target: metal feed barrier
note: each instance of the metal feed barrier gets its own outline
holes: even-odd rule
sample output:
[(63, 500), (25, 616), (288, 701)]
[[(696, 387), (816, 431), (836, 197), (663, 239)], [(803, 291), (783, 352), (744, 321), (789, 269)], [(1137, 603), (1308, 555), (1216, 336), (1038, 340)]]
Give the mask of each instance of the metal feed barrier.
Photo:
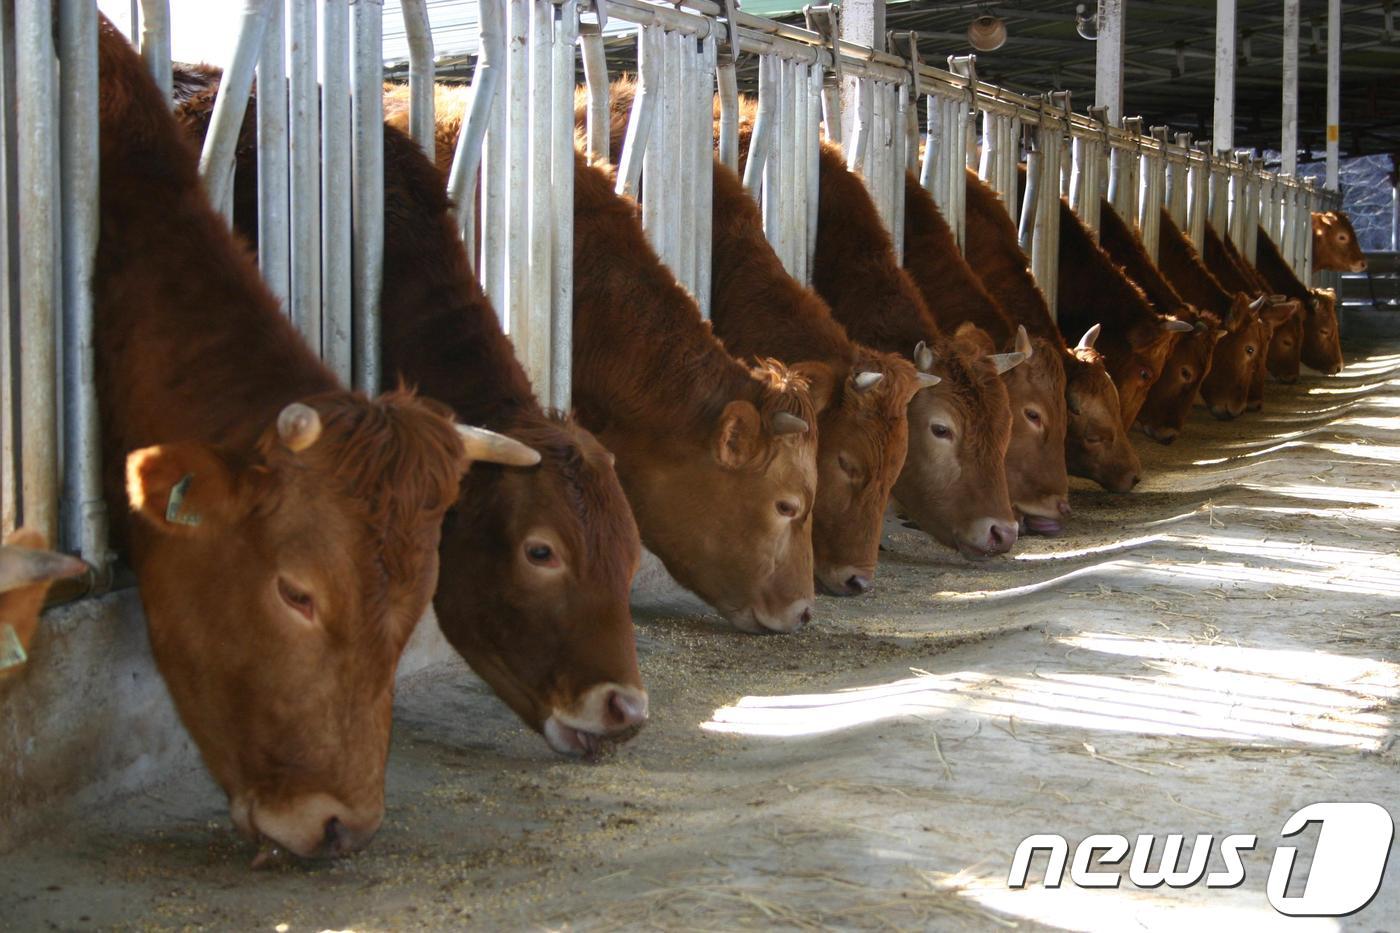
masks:
[[(1311, 211), (1336, 207), (1338, 196), (1290, 176), (1267, 172), (1246, 153), (1220, 152), (1159, 127), (1143, 135), (1139, 119), (1108, 126), (1102, 110), (1074, 114), (1067, 95), (1023, 96), (978, 80), (974, 57), (950, 58), (946, 70), (920, 60), (915, 35), (890, 34), (891, 54), (841, 40), (838, 8), (809, 7), (806, 29), (765, 19), (705, 0), (664, 4), (641, 0), (490, 0), (454, 5), (415, 0), (244, 0), (242, 25), (199, 164), (214, 203), (230, 212), (234, 145), (254, 76), (261, 88), (257, 120), (261, 270), (299, 331), (346, 383), (371, 390), (378, 386), (378, 305), (383, 244), (382, 96), (384, 30), (402, 28), (406, 40), (411, 134), (428, 151), (433, 145), (434, 16), (471, 9), (476, 53), (471, 96), (448, 178), (463, 240), (542, 399), (559, 408), (569, 406), (573, 251), (574, 94), (580, 53), (588, 90), (587, 151), (594, 161), (606, 158), (610, 115), (603, 35), (633, 35), (641, 71), (618, 170), (618, 190), (641, 194), (644, 223), (658, 252), (705, 310), (710, 283), (710, 172), (718, 94), (718, 156), (737, 166), (739, 112), (736, 59), (758, 57), (758, 108), (744, 181), (763, 207), (765, 231), (788, 271), (809, 282), (816, 228), (820, 139), (842, 140), (849, 165), (861, 173), (896, 244), (902, 248), (904, 172), (916, 168), (962, 243), (965, 232), (964, 171), (971, 166), (1001, 194), (1029, 249), (1034, 273), (1054, 306), (1061, 194), (1094, 230), (1102, 197), (1138, 226), (1154, 256), (1161, 205), (1199, 244), (1207, 217), (1248, 252), (1255, 223), (1263, 225), (1305, 281), (1311, 274)], [(96, 10), (92, 0), (35, 3), (0, 0), (0, 276), (0, 532), (29, 524), (102, 570), (108, 563), (92, 361), (90, 280), (97, 237)], [(170, 92), (170, 16), (166, 0), (140, 0), (141, 26), (131, 30), (160, 87)], [(854, 112), (842, 114), (842, 85), (854, 88)], [(1018, 201), (1018, 164), (1027, 169), (1026, 197)]]

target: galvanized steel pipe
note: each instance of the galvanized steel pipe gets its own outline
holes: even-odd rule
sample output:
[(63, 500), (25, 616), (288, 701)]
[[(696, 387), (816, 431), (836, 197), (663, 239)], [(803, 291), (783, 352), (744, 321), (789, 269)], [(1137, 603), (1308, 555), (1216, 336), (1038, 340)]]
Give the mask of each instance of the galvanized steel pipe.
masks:
[(289, 125), (286, 63), (284, 53), (284, 21), (282, 0), (266, 0), (270, 8), (257, 68), (258, 99), (256, 108), (258, 175), (258, 247), (259, 265), (265, 281), (289, 313), (291, 305), (290, 256), (290, 174), (288, 140)]
[(382, 40), (383, 0), (351, 0), (353, 42), (351, 48), (352, 85), (353, 187), (352, 220), (354, 388), (372, 394), (380, 390), (380, 326), (379, 307), (383, 273), (384, 234), (383, 117), (383, 63)]
[(400, 0), (409, 57), (409, 99), (410, 134), (430, 158), (435, 158), (434, 82), (435, 78), (434, 47), (426, 0)]
[(212, 203), (218, 208), (226, 210), (231, 201), (235, 151), (247, 106), (258, 58), (262, 50), (264, 33), (273, 11), (272, 0), (243, 0), (242, 23), (232, 59), (221, 79), (199, 163), (200, 175)]

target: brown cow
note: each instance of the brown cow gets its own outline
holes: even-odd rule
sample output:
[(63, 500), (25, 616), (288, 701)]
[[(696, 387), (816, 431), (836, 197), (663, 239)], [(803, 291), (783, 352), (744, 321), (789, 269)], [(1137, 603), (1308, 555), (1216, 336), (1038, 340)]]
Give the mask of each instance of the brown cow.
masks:
[(1165, 363), (1160, 376), (1151, 386), (1135, 426), (1160, 443), (1171, 444), (1179, 434), (1200, 387), (1211, 367), (1215, 345), (1223, 334), (1218, 316), (1208, 311), (1199, 311), (1184, 300), (1151, 259), (1136, 231), (1119, 217), (1107, 200), (1101, 202), (1100, 245), (1143, 291), (1158, 312), (1191, 323), (1194, 330), (1181, 334)]
[(1093, 235), (1061, 197), (1058, 269), (1058, 322), (1064, 334), (1078, 333), (1097, 324), (1102, 328), (1096, 346), (1103, 353), (1120, 397), (1120, 412), (1125, 429), (1131, 427), (1181, 333), (1192, 331), (1192, 324), (1156, 313), (1143, 293), (1095, 242)]
[(30, 648), (49, 587), (55, 581), (80, 575), (87, 571), (87, 565), (77, 558), (47, 550), (44, 536), (36, 530), (22, 528), (11, 532), (0, 546), (0, 680), (21, 669), (28, 659)]
[(1340, 211), (1312, 212), (1311, 221), (1313, 240), (1313, 268), (1317, 271), (1333, 271), (1359, 273), (1367, 270), (1367, 260), (1361, 251), (1357, 237), (1348, 215)]
[(940, 329), (950, 333), (969, 321), (988, 333), (999, 350), (1025, 352), (1025, 361), (1003, 374), (1012, 413), (1012, 428), (1006, 463), (1009, 496), (1021, 519), (1021, 530), (1052, 535), (1063, 530), (1062, 521), (1070, 512), (1065, 454), (1066, 411), (1063, 342), (1028, 337), (1024, 327), (1012, 323), (963, 257), (950, 228), (930, 194), (912, 173), (905, 173), (904, 265)]
[(717, 160), (714, 164), (712, 322), (725, 347), (739, 357), (771, 356), (788, 362), (819, 361), (832, 369), (836, 396), (820, 416), (818, 435), (818, 479), (813, 535), (817, 582), (832, 595), (852, 595), (868, 591), (873, 584), (885, 509), (894, 483), (904, 466), (908, 444), (907, 409), (914, 393), (924, 385), (913, 365), (894, 354), (876, 351), (850, 341), (823, 301), (788, 275), (764, 235), (760, 210), (736, 174)]
[[(645, 721), (648, 705), (637, 665), (629, 602), (630, 582), (641, 552), (637, 529), (607, 453), (585, 428), (542, 410), (492, 308), (474, 276), (450, 214), (442, 176), (411, 139), (392, 124), (385, 128), (385, 258), (381, 300), (382, 368), (386, 385), (406, 381), (425, 395), (448, 404), (461, 420), (492, 427), (529, 445), (543, 456), (537, 469), (521, 470), (482, 465), (463, 478), (456, 504), (446, 517), (439, 552), (441, 570), (434, 605), (440, 629), (473, 669), (558, 752), (591, 754), (602, 736), (623, 736)], [(198, 142), (206, 132), (221, 74), (217, 68), (175, 65), (176, 115)], [(235, 190), (235, 226), (252, 242), (257, 243), (255, 99), (251, 100), (239, 142)]]
[(1161, 270), (1175, 289), (1204, 312), (1213, 314), (1220, 320), (1223, 331), (1212, 353), (1210, 370), (1199, 389), (1199, 398), (1217, 419), (1235, 418), (1245, 410), (1248, 395), (1260, 356), (1267, 345), (1267, 333), (1258, 320), (1258, 312), (1244, 293), (1227, 291), (1209, 270), (1189, 240), (1163, 209), (1160, 216), (1159, 261)]
[[(575, 193), (574, 394), (577, 417), (616, 455), (616, 468), (645, 543), (678, 582), (718, 609), (732, 625), (749, 632), (793, 631), (810, 619), (813, 596), (812, 520), (816, 481), (816, 424), (833, 391), (831, 371), (822, 365), (787, 367), (771, 359), (746, 368), (731, 358), (699, 314), (699, 309), (647, 242), (634, 201), (615, 195), (609, 172), (589, 165), (576, 153)], [(440, 171), (448, 168), (471, 93), (464, 87), (437, 88), (436, 157)]]
[[(908, 443), (907, 404), (921, 385), (915, 368), (895, 354), (882, 353), (852, 342), (819, 296), (790, 277), (764, 235), (760, 210), (736, 174), (716, 159), (713, 180), (711, 322), (727, 350), (739, 358), (774, 358), (787, 363), (818, 362), (832, 369), (833, 398), (818, 420), (818, 494), (813, 514), (813, 549), (817, 583), (829, 594), (843, 596), (866, 592), (873, 586), (884, 513), (893, 484), (904, 464)], [(637, 84), (625, 77), (613, 83), (611, 90), (610, 156), (618, 162)], [(585, 120), (585, 90), (576, 102), (576, 120)]]
[(115, 543), (137, 572), (154, 655), (185, 725), (230, 801), (231, 816), (241, 832), (302, 856), (340, 855), (365, 844), (380, 825), (396, 662), (435, 587), (440, 526), (471, 455), (527, 465), (539, 456), (516, 442), (480, 431), (463, 440), (444, 407), (399, 391), (372, 400), (343, 389), (297, 335), (207, 197), (196, 172), (196, 158), (139, 56), (104, 18), (99, 40), (100, 230), (94, 277), (96, 381), (100, 406), (105, 484)]
[(1307, 288), (1288, 265), (1278, 248), (1263, 229), (1257, 230), (1256, 253), (1256, 267), (1272, 290), (1300, 302), (1303, 310), (1302, 321), (1302, 339), (1300, 361), (1321, 372), (1330, 375), (1339, 371), (1343, 363), (1334, 301), (1325, 303), (1317, 300), (1318, 292)]
[(909, 409), (910, 452), (893, 492), (896, 499), (921, 528), (971, 559), (1009, 551), (1018, 537), (1018, 526), (1008, 494), (1005, 467), (1011, 424), (1007, 391), (998, 374), (1022, 359), (1019, 353), (997, 355), (989, 337), (973, 324), (964, 324), (950, 336), (941, 334), (911, 278), (896, 262), (893, 243), (862, 180), (848, 170), (839, 148), (825, 143), (821, 150), (817, 241), (812, 265), (815, 289), (829, 302), (834, 315), (854, 338), (882, 350), (909, 355), (922, 372), (935, 374), (943, 380), (930, 390), (917, 393)]
[(1207, 265), (1226, 287), (1253, 297), (1270, 296), (1259, 312), (1269, 333), (1266, 338), (1267, 352), (1256, 366), (1249, 394), (1248, 410), (1258, 410), (1262, 405), (1264, 374), (1266, 369), (1282, 382), (1296, 382), (1302, 345), (1301, 304), (1283, 298), (1274, 299), (1268, 282), (1243, 257), (1231, 241), (1221, 237), (1208, 222), (1205, 226), (1205, 259)]
[(1017, 240), (1017, 231), (996, 192), (969, 170), (966, 174), (967, 227), (965, 253), (968, 263), (1011, 320), (1025, 327), (1031, 335), (1063, 348), (1061, 359), (1065, 367), (1068, 420), (1066, 434), (1066, 460), (1068, 473), (1091, 479), (1110, 491), (1127, 492), (1138, 483), (1142, 466), (1121, 422), (1119, 396), (1100, 353), (1093, 346), (1098, 330), (1092, 327), (1072, 350), (1066, 344), (1028, 267), (1029, 263)]

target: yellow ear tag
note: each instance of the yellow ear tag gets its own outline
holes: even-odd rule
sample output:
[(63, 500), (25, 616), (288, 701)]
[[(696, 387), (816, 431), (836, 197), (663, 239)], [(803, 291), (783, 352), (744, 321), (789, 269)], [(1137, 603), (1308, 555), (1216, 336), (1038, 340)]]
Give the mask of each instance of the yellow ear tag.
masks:
[(199, 515), (182, 513), (182, 506), (190, 484), (193, 479), (193, 474), (186, 474), (172, 487), (165, 516), (167, 522), (173, 524), (180, 524), (192, 527), (198, 526), (202, 520)]
[(0, 624), (0, 671), (26, 664), (27, 654), (12, 626), (8, 624)]

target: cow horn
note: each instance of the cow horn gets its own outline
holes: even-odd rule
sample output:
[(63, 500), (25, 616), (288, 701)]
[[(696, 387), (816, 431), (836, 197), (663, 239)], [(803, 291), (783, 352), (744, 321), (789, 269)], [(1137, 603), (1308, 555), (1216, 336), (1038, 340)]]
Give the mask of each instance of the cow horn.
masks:
[(1184, 321), (1172, 319), (1162, 320), (1162, 330), (1168, 332), (1186, 333), (1194, 329), (1191, 323)]
[(1014, 347), (1017, 352), (1022, 352), (1027, 360), (1032, 358), (1034, 351), (1028, 334), (1024, 325), (1018, 325), (1016, 334)]
[(853, 381), (856, 390), (863, 393), (873, 389), (884, 377), (884, 373), (872, 371), (864, 371), (856, 374)]
[(1024, 361), (1027, 357), (1024, 353), (1017, 351), (987, 355), (986, 359), (992, 363), (998, 375), (1006, 373)]
[(466, 455), (470, 460), (495, 463), (512, 466), (532, 466), (540, 462), (541, 456), (538, 451), (508, 436), (479, 427), (455, 424), (462, 441)]
[(1268, 296), (1264, 295), (1261, 295), (1249, 304), (1249, 310), (1257, 313), (1259, 311), (1264, 307), (1268, 300)]
[(1080, 350), (1092, 350), (1101, 332), (1101, 324), (1096, 323), (1085, 332), (1075, 349)]
[(919, 372), (916, 374), (919, 385), (919, 389), (917, 391), (937, 385), (942, 381), (941, 377), (930, 373)]
[(293, 452), (302, 452), (317, 442), (322, 430), (322, 423), (316, 410), (303, 403), (291, 403), (282, 410), (277, 419), (277, 430), (284, 445)]
[(5, 545), (0, 547), (0, 593), (23, 587), (79, 575), (87, 571), (87, 564), (75, 557), (46, 550), (39, 550)]
[(925, 341), (919, 341), (915, 348), (913, 355), (913, 360), (916, 366), (920, 371), (927, 372), (931, 370), (934, 362), (934, 354), (932, 350)]
[(772, 428), (774, 435), (779, 436), (790, 434), (797, 434), (806, 433), (809, 429), (809, 425), (804, 419), (786, 412), (776, 412), (772, 418)]

